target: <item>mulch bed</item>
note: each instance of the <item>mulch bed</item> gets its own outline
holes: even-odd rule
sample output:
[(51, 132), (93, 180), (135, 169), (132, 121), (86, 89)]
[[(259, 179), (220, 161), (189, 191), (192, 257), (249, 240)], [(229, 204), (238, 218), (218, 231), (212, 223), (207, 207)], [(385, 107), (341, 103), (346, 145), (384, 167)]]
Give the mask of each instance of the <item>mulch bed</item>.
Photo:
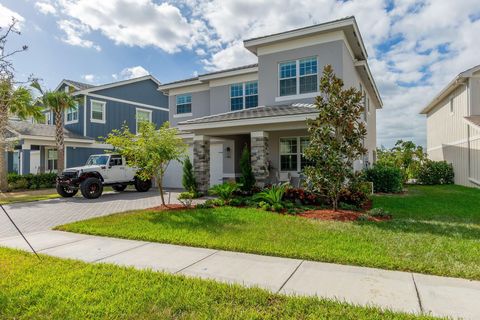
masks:
[[(357, 221), (358, 219), (363, 213), (361, 212), (346, 210), (341, 210), (335, 211), (328, 209), (323, 209), (319, 210), (310, 210), (303, 213), (297, 215), (305, 218), (321, 220), (330, 221), (341, 221), (345, 222), (352, 221)], [(390, 220), (392, 216), (386, 217), (373, 217), (369, 216), (367, 220), (376, 222)]]
[(162, 205), (158, 206), (147, 209), (147, 210), (158, 211), (175, 210), (183, 210), (188, 209), (181, 204), (169, 204), (164, 206)]

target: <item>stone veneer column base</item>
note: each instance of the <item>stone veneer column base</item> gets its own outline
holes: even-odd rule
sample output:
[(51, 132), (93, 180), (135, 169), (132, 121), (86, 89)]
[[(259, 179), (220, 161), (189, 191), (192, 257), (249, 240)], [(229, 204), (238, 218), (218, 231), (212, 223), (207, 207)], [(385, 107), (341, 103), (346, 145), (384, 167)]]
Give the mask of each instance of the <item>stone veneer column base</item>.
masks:
[(199, 135), (195, 135), (193, 139), (193, 160), (194, 172), (199, 191), (203, 192), (207, 192), (210, 186), (210, 142), (208, 136)]
[(268, 133), (263, 131), (259, 131), (255, 132), (251, 132), (251, 160), (252, 170), (254, 174), (256, 181), (256, 185), (260, 187), (264, 187), (266, 180), (269, 176), (268, 165), (269, 147), (268, 149)]

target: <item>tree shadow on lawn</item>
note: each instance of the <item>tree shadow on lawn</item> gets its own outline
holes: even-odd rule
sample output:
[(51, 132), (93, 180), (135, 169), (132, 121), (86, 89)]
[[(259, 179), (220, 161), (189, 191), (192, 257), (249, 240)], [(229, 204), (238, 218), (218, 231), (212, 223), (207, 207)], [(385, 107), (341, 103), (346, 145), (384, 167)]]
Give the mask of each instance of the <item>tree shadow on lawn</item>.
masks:
[(165, 211), (152, 212), (145, 218), (151, 223), (156, 224), (160, 224), (166, 228), (177, 229), (186, 229), (193, 232), (198, 231), (206, 231), (215, 234), (236, 233), (242, 230), (241, 225), (245, 225), (246, 221), (242, 220), (231, 215), (224, 215), (209, 209), (193, 209), (191, 210)]
[(363, 222), (358, 224), (368, 224), (368, 226), (372, 226), (387, 231), (401, 233), (409, 233), (428, 234), (452, 238), (459, 239), (476, 240), (480, 240), (480, 225), (476, 224), (467, 224), (433, 221), (428, 220), (426, 221), (410, 219), (394, 219), (394, 220), (382, 222)]

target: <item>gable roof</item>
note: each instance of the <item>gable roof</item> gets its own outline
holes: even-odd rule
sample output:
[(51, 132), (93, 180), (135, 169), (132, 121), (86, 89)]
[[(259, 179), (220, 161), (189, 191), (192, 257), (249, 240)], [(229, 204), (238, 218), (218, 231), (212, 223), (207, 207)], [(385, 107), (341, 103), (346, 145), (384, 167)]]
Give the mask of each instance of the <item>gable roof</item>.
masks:
[[(55, 138), (55, 132), (56, 126), (52, 125), (32, 123), (25, 121), (21, 121), (9, 120), (7, 127), (7, 138), (21, 138), (25, 136), (50, 137)], [(64, 128), (64, 135), (66, 139), (72, 139), (89, 140), (93, 141), (94, 139), (80, 135), (74, 133)]]
[(63, 79), (56, 88), (55, 91), (58, 91), (63, 84), (66, 84), (75, 88), (77, 90), (75, 91), (82, 90), (94, 87), (94, 85), (89, 84), (81, 82), (71, 80), (67, 79)]
[(472, 77), (475, 72), (480, 71), (480, 65), (477, 65), (460, 73), (450, 82), (420, 111), (420, 114), (428, 114), (437, 104), (440, 101), (446, 97), (456, 89), (459, 85), (464, 84), (466, 80), (470, 77)]
[(110, 88), (121, 86), (129, 84), (147, 80), (150, 80), (154, 82), (159, 86), (162, 84), (156, 79), (156, 78), (151, 75), (147, 75), (139, 77), (125, 80), (109, 83), (101, 85), (93, 86), (89, 88), (83, 89), (76, 92), (75, 91), (75, 95), (84, 94)]

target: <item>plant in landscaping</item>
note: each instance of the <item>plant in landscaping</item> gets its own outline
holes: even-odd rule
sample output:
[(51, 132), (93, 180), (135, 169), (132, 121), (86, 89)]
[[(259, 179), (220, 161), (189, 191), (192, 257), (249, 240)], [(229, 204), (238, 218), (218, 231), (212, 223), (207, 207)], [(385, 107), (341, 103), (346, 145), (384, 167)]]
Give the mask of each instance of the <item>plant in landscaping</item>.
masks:
[(16, 173), (9, 173), (7, 177), (8, 185), (8, 190), (31, 189), (51, 188), (55, 186), (57, 174), (53, 173), (33, 174), (20, 175)]
[(259, 207), (266, 207), (265, 204), (268, 204), (272, 210), (276, 211), (280, 211), (284, 208), (283, 203), (283, 198), (286, 191), (288, 187), (288, 183), (273, 185), (268, 189), (267, 189), (254, 195), (253, 199), (265, 203)]
[(228, 204), (233, 197), (234, 193), (235, 192), (240, 189), (240, 185), (234, 182), (226, 182), (222, 184), (214, 185), (211, 189), (210, 187), (209, 193), (217, 196), (227, 204)]
[(396, 167), (389, 166), (377, 164), (370, 168), (364, 171), (365, 179), (373, 183), (374, 192), (393, 193), (398, 193), (403, 190), (402, 177), (402, 173), (400, 169)]
[(317, 96), (315, 100), (315, 105), (318, 111), (317, 119), (307, 121), (310, 141), (305, 150), (305, 157), (311, 164), (304, 169), (306, 180), (306, 185), (311, 191), (326, 195), (329, 199), (334, 210), (338, 209), (339, 198), (341, 192), (355, 176), (352, 162), (363, 157), (366, 152), (363, 143), (367, 133), (365, 125), (361, 118), (364, 108), (362, 101), (362, 93), (355, 88), (344, 89), (343, 80), (335, 76), (332, 66), (328, 65), (324, 69), (320, 84), (321, 95)]
[(184, 192), (180, 193), (177, 199), (181, 202), (183, 206), (187, 208), (191, 208), (192, 207), (193, 199), (195, 198), (195, 194), (192, 192)]
[(318, 204), (322, 202), (322, 198), (321, 196), (304, 189), (300, 188), (288, 188), (285, 193), (284, 195), (284, 199), (287, 200), (301, 204)]
[(373, 217), (381, 217), (379, 218), (391, 217), (391, 214), (387, 211), (382, 208), (373, 208), (367, 212), (367, 214)]
[(356, 179), (352, 180), (346, 188), (342, 189), (340, 193), (339, 202), (355, 207), (357, 210), (360, 209), (366, 205), (370, 199), (369, 195), (371, 194), (371, 188), (370, 183), (364, 181), (363, 178), (357, 176)]
[(422, 146), (418, 146), (411, 141), (398, 140), (393, 148), (389, 149), (377, 149), (378, 158), (377, 163), (383, 165), (400, 168), (404, 182), (406, 182), (410, 179), (415, 179), (418, 175), (421, 166), (426, 159), (426, 155)]
[(128, 165), (132, 167), (138, 168), (137, 175), (141, 180), (148, 180), (155, 177), (160, 193), (162, 204), (165, 205), (163, 189), (163, 177), (171, 160), (180, 160), (186, 152), (187, 146), (179, 135), (177, 128), (170, 128), (169, 122), (165, 122), (157, 131), (155, 124), (148, 122), (140, 122), (137, 134), (133, 134), (126, 125), (123, 125), (121, 130), (113, 130), (108, 136), (105, 142), (112, 145), (116, 151), (125, 157)]
[(255, 184), (255, 177), (251, 166), (251, 162), (250, 153), (247, 146), (245, 145), (243, 149), (242, 154), (240, 160), (240, 172), (241, 170), (240, 182), (242, 186), (241, 189), (246, 192), (251, 192)]
[(445, 161), (438, 161), (426, 160), (419, 170), (418, 178), (418, 182), (422, 184), (430, 185), (443, 184), (454, 184), (454, 171), (453, 166)]
[(182, 184), (185, 189), (186, 190), (194, 194), (194, 198), (198, 196), (198, 188), (197, 184), (193, 170), (193, 166), (191, 162), (189, 157), (186, 157), (183, 163), (183, 169)]

